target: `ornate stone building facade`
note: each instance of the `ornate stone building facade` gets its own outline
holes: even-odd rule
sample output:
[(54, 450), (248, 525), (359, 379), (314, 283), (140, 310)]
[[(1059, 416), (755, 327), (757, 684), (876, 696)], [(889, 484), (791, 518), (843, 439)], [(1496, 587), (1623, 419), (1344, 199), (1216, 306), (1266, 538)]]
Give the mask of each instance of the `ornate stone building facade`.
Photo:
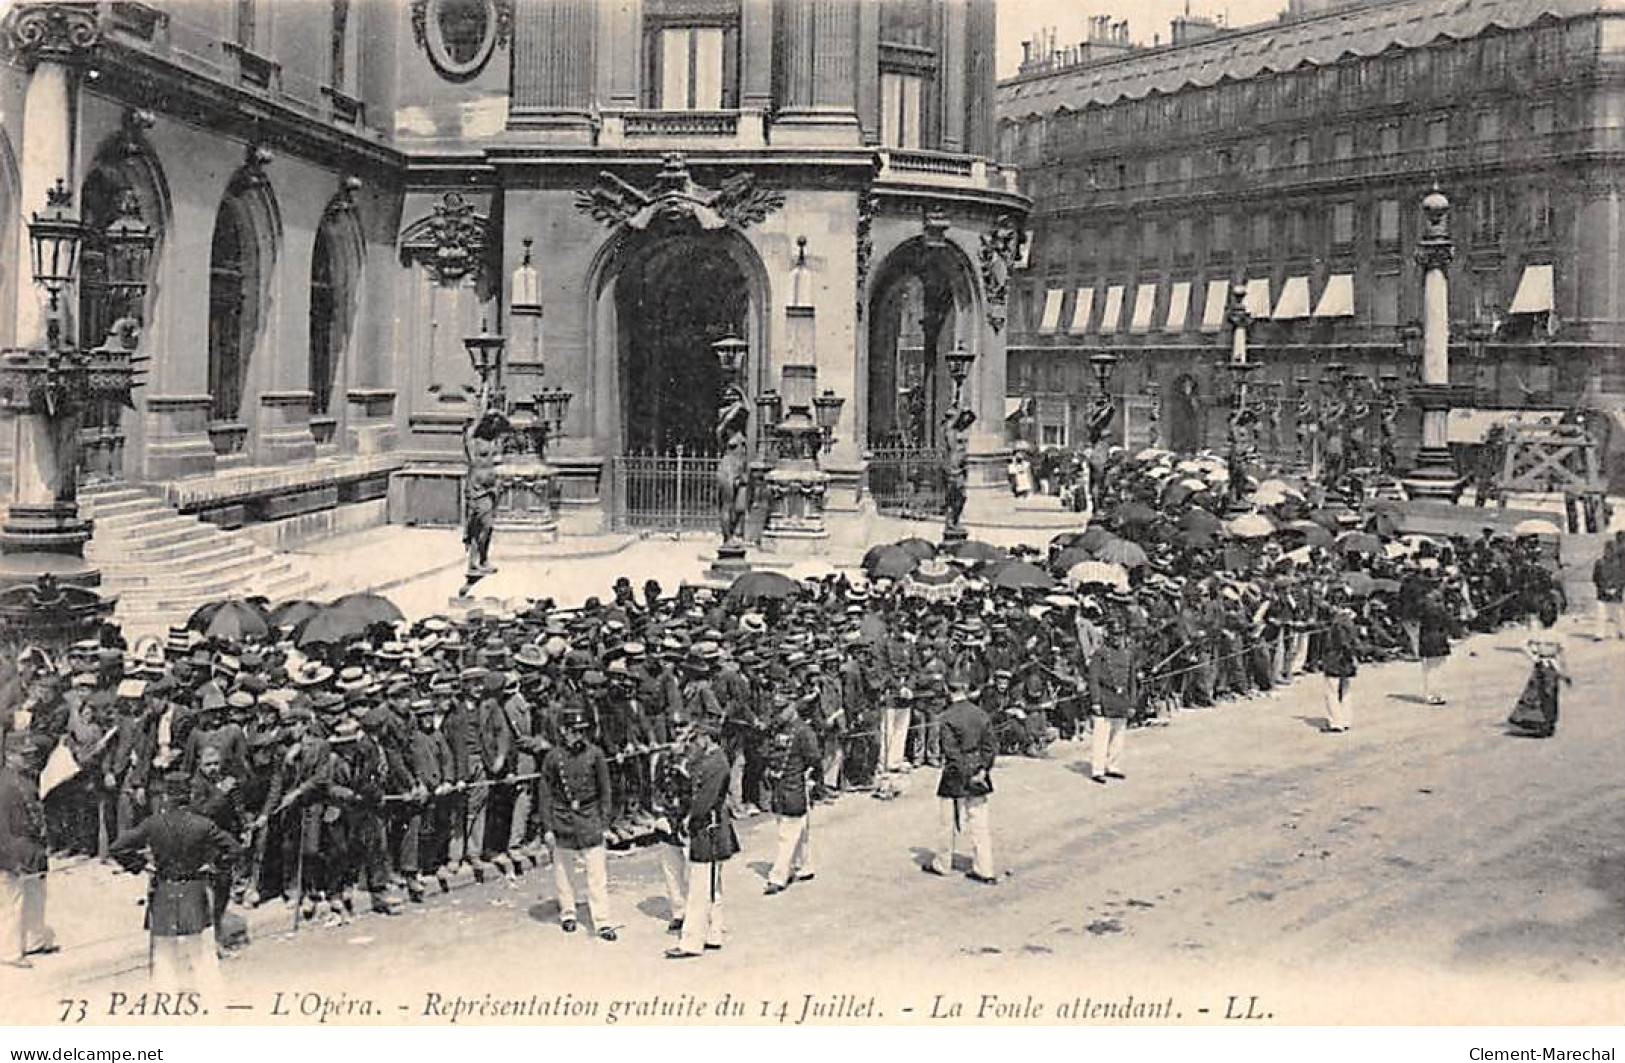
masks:
[(572, 395), (547, 459), (559, 469), (566, 529), (595, 530), (610, 516), (618, 456), (713, 450), (721, 338), (743, 339), (748, 393), (807, 386), (845, 399), (827, 456), (832, 510), (860, 505), (867, 442), (893, 417), (901, 291), (931, 292), (930, 376), (957, 343), (978, 355), (965, 395), (982, 419), (976, 449), (989, 484), (999, 475), (1006, 280), (1028, 205), (994, 155), (993, 0), (180, 0), (14, 4), (6, 19), (0, 78), (0, 236), (8, 250), (0, 269), (0, 347), (38, 342), (40, 294), (28, 280), (26, 218), (61, 176), (89, 228), (73, 320), (81, 344), (105, 326), (97, 237), (128, 202), (156, 232), (140, 349), (151, 358), (135, 408), (86, 418), (84, 476), (150, 484), (177, 507), (228, 525), (299, 517), (305, 530), (341, 529), (387, 509), (391, 521), (457, 521), (462, 439), (476, 377), (462, 340), (485, 329), (507, 337), (507, 392), (520, 407), (548, 389)]
[[(1095, 26), (1077, 47), (1029, 46), (1022, 71), (999, 88), (1001, 157), (1020, 166), (1024, 188), (1034, 197), (1034, 247), (1012, 295), (1010, 394), (1026, 400), (1021, 432), (1054, 444), (1076, 438), (1091, 354), (1104, 349), (1125, 356), (1116, 385), (1125, 395), (1129, 441), (1186, 446), (1222, 443), (1227, 289), (1244, 283), (1252, 317), (1251, 352), (1280, 421), (1264, 426), (1284, 455), (1295, 450), (1295, 399), (1337, 363), (1394, 387), (1413, 379), (1418, 355), (1406, 346), (1421, 313), (1421, 269), (1415, 260), (1420, 201), (1435, 182), (1449, 195), (1456, 256), (1451, 268), (1452, 382), (1472, 389), (1474, 413), (1452, 418), (1458, 441), (1468, 441), (1501, 410), (1584, 407), (1620, 416), (1625, 390), (1621, 177), (1622, 25), (1615, 11), (1592, 2), (1395, 0), (1308, 10), (1298, 5), (1280, 20), (1236, 30), (1180, 19), (1169, 44), (1138, 49), (1118, 27)], [(1414, 409), (1399, 418), (1402, 458), (1414, 448), (1418, 427)]]

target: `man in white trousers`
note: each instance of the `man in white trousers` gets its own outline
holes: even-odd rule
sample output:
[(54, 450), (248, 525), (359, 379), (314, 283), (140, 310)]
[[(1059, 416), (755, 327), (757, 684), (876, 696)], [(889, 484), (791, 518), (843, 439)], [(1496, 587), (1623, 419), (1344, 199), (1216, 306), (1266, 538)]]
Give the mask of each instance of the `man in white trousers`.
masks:
[(0, 766), (0, 963), (16, 967), (32, 967), (28, 955), (55, 950), (54, 933), (45, 925), (47, 853), (46, 821), (38, 790), (38, 773), (34, 771), (25, 733), (6, 734), (4, 764)]
[(764, 892), (768, 895), (780, 893), (793, 881), (812, 880), (814, 874), (810, 835), (810, 812), (809, 787), (820, 771), (820, 759), (817, 738), (804, 715), (815, 715), (820, 710), (817, 692), (795, 704), (781, 694), (775, 694), (774, 702), (776, 711), (767, 751), (767, 780), (770, 808), (777, 818), (777, 849)]
[(698, 721), (699, 729), (694, 741), (694, 754), (689, 762), (693, 797), (687, 822), (689, 840), (687, 898), (679, 945), (665, 951), (667, 959), (695, 958), (723, 947), (725, 930), (722, 905), (724, 863), (740, 850), (729, 805), (729, 763), (720, 743), (722, 716), (709, 712)]
[(1354, 612), (1340, 602), (1334, 602), (1331, 623), (1326, 633), (1321, 656), (1321, 668), (1324, 680), (1325, 733), (1346, 733), (1352, 725), (1352, 709), (1349, 693), (1357, 668), (1358, 634), (1354, 624)]
[(961, 834), (969, 834), (973, 853), (973, 865), (966, 877), (985, 886), (998, 884), (992, 849), (989, 799), (992, 792), (991, 771), (996, 757), (997, 745), (988, 715), (978, 706), (962, 680), (950, 680), (950, 705), (940, 719), (942, 766), (937, 792), (948, 836), (946, 850), (938, 850), (922, 870), (940, 876), (950, 874)]
[(573, 877), (584, 873), (590, 915), (599, 938), (613, 943), (618, 934), (611, 915), (607, 876), (607, 855), (604, 844), (604, 812), (611, 794), (607, 762), (601, 750), (587, 739), (588, 717), (580, 709), (571, 709), (560, 720), (565, 742), (547, 753), (542, 766), (543, 799), (542, 804), (543, 839), (551, 854), (562, 931), (569, 933), (577, 929), (577, 904)]
[(1092, 722), (1091, 779), (1098, 784), (1105, 784), (1108, 779), (1124, 780), (1126, 776), (1122, 769), (1127, 723), (1134, 713), (1139, 691), (1139, 655), (1125, 635), (1121, 616), (1115, 612), (1108, 618), (1106, 638), (1089, 662), (1089, 682), (1093, 711)]
[(658, 752), (651, 771), (660, 867), (668, 901), (669, 913), (668, 933), (680, 933), (684, 924), (689, 883), (687, 822), (692, 796), (692, 782), (690, 766), (694, 753), (691, 734), (685, 729), (673, 736), (673, 748)]

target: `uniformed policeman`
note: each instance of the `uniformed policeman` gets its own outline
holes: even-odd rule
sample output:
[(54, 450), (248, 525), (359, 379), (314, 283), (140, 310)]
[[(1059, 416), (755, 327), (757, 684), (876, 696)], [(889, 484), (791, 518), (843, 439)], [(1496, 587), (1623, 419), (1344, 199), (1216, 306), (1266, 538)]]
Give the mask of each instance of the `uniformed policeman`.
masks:
[(719, 707), (698, 719), (694, 754), (689, 765), (692, 782), (692, 797), (688, 819), (689, 855), (688, 895), (679, 945), (664, 953), (670, 959), (691, 958), (723, 947), (722, 864), (740, 850), (729, 806), (730, 763), (720, 741), (725, 718)]
[(950, 705), (941, 720), (941, 742), (943, 761), (937, 792), (948, 829), (948, 844), (945, 851), (938, 851), (923, 870), (940, 876), (950, 873), (960, 833), (969, 833), (973, 849), (973, 866), (966, 876), (977, 882), (990, 885), (997, 883), (993, 859), (988, 803), (993, 787), (990, 774), (996, 758), (996, 741), (987, 713), (977, 705), (962, 677), (955, 676), (949, 679)]
[(1103, 785), (1109, 778), (1122, 779), (1127, 778), (1120, 770), (1127, 724), (1135, 709), (1137, 688), (1137, 656), (1128, 643), (1121, 614), (1113, 612), (1107, 616), (1107, 635), (1104, 643), (1090, 662), (1089, 679), (1093, 705), (1091, 769), (1092, 780)]
[(542, 766), (544, 841), (551, 853), (562, 929), (569, 934), (577, 928), (577, 905), (573, 879), (579, 870), (585, 874), (589, 911), (599, 938), (614, 942), (618, 935), (610, 913), (604, 819), (611, 797), (609, 767), (602, 750), (588, 740), (589, 718), (584, 712), (566, 711), (561, 721), (565, 744), (548, 751)]
[(766, 775), (770, 808), (777, 820), (777, 851), (764, 892), (768, 895), (780, 893), (793, 881), (812, 880), (814, 874), (810, 835), (810, 812), (809, 787), (818, 774), (820, 763), (818, 740), (802, 713), (817, 714), (819, 697), (815, 694), (798, 703), (782, 696), (776, 697), (774, 726), (768, 740)]

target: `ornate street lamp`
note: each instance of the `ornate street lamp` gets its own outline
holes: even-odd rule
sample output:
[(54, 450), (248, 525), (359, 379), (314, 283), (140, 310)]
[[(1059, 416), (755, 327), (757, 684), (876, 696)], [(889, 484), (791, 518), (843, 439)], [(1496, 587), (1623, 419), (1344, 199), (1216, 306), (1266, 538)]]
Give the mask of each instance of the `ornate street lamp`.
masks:
[(976, 353), (966, 350), (963, 340), (956, 340), (954, 348), (943, 355), (954, 387), (952, 407), (956, 411), (962, 407), (963, 387), (971, 366), (976, 360)]
[(712, 343), (712, 350), (718, 361), (723, 377), (724, 385), (741, 386), (744, 363), (749, 347), (746, 341), (730, 334)]
[(148, 273), (157, 238), (152, 228), (141, 218), (139, 198), (133, 190), (127, 189), (120, 195), (117, 216), (104, 232), (103, 241), (106, 253), (106, 288), (120, 307), (120, 320), (114, 323), (113, 331), (127, 336), (130, 328), (138, 329), (142, 323), (143, 305), (148, 286)]
[(71, 211), (73, 195), (61, 177), (47, 193), (47, 212), (43, 215), (34, 211), (28, 224), (30, 242), (32, 277), (47, 292), (47, 349), (55, 351), (63, 341), (61, 293), (76, 277), (78, 253), (84, 234), (84, 225)]
[(1102, 350), (1089, 355), (1089, 363), (1095, 377), (1095, 399), (1089, 418), (1089, 435), (1091, 445), (1100, 442), (1108, 431), (1116, 414), (1115, 404), (1110, 395), (1110, 380), (1119, 358), (1114, 352)]
[(480, 334), (465, 337), (463, 342), (472, 367), (480, 381), (482, 393), (488, 396), (493, 408), (497, 407), (501, 389), (502, 364), (506, 341), (504, 336), (489, 332), (488, 321), (482, 320)]
[(832, 445), (834, 437), (833, 433), (838, 423), (845, 401), (844, 397), (836, 395), (831, 389), (825, 389), (821, 394), (814, 398), (815, 416), (818, 426), (823, 434), (823, 451), (827, 453)]
[(758, 439), (757, 461), (769, 465), (773, 458), (776, 444), (774, 438), (775, 427), (780, 423), (784, 412), (784, 398), (778, 390), (769, 388), (758, 395), (755, 400), (757, 413)]

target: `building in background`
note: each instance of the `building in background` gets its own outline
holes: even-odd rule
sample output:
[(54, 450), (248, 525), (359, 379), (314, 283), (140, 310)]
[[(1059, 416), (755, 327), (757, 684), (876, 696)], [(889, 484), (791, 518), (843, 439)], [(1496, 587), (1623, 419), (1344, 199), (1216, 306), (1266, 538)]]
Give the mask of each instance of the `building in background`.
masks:
[[(1169, 44), (1135, 47), (1120, 24), (1092, 19), (1082, 43), (1062, 46), (1051, 37), (1030, 42), (1020, 73), (999, 86), (1000, 157), (1018, 166), (1034, 204), (1031, 254), (1012, 291), (1009, 383), (1015, 429), (1036, 442), (1072, 443), (1080, 436), (1090, 353), (1108, 349), (1124, 357), (1115, 379), (1127, 402), (1117, 426), (1131, 445), (1223, 445), (1225, 374), (1213, 368), (1227, 354), (1226, 290), (1244, 283), (1257, 376), (1279, 415), (1260, 435), (1285, 458), (1295, 451), (1295, 397), (1337, 363), (1391, 385), (1414, 379), (1417, 356), (1406, 347), (1421, 312), (1421, 272), (1413, 258), (1421, 198), (1435, 182), (1450, 196), (1456, 256), (1451, 271), (1452, 382), (1471, 387), (1477, 416), (1458, 411), (1451, 422), (1458, 441), (1469, 441), (1501, 410), (1586, 408), (1611, 415), (1616, 452), (1625, 408), (1625, 288), (1622, 205), (1625, 20), (1596, 0), (1397, 0), (1355, 5), (1295, 5), (1277, 21), (1234, 29), (1194, 17), (1175, 21)], [(1399, 424), (1403, 467), (1417, 440), (1418, 414), (1408, 407)]]
[(1027, 203), (994, 155), (993, 0), (433, 0), (112, 0), (12, 4), (4, 20), (0, 135), (0, 347), (37, 342), (40, 296), (28, 279), (26, 218), (60, 176), (89, 227), (74, 318), (80, 342), (94, 345), (108, 324), (98, 240), (128, 202), (156, 232), (140, 350), (152, 359), (134, 410), (95, 411), (84, 426), (84, 478), (148, 485), (177, 508), (229, 527), (276, 521), (304, 536), (388, 520), (454, 523), (460, 519), (461, 438), (476, 378), (462, 340), (487, 328), (507, 336), (509, 394), (522, 404), (547, 387), (571, 392), (562, 436), (548, 453), (560, 469), (566, 530), (594, 530), (613, 518), (616, 462), (630, 454), (713, 453), (719, 369), (712, 344), (727, 337), (748, 343), (745, 376), (752, 396), (795, 382), (845, 399), (826, 463), (836, 482), (832, 511), (859, 505), (868, 441), (894, 430), (901, 307), (917, 307), (921, 379), (935, 405), (949, 392), (940, 354), (960, 344), (979, 356), (965, 393), (983, 418), (972, 447), (986, 483), (1002, 478), (1005, 284)]

